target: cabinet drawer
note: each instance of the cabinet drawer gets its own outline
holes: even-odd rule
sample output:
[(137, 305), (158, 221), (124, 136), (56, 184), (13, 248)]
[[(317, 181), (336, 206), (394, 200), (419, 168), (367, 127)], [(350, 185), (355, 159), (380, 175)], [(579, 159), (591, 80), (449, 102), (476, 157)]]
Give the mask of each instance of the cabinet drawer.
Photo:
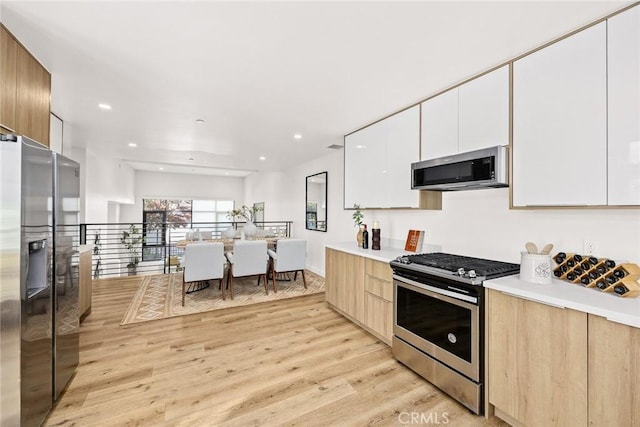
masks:
[(392, 270), (388, 263), (381, 262), (366, 258), (365, 261), (365, 274), (376, 277), (382, 280), (392, 282)]
[(393, 283), (389, 281), (383, 280), (377, 277), (369, 275), (365, 275), (365, 290), (370, 293), (390, 302), (393, 301)]

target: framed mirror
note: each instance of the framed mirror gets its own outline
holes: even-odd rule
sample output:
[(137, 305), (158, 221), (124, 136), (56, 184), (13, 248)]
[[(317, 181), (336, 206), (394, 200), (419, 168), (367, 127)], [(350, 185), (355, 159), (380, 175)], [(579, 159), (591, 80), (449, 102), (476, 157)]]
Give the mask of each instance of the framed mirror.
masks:
[(328, 174), (326, 171), (314, 175), (306, 176), (306, 229), (310, 230), (327, 232), (327, 178)]

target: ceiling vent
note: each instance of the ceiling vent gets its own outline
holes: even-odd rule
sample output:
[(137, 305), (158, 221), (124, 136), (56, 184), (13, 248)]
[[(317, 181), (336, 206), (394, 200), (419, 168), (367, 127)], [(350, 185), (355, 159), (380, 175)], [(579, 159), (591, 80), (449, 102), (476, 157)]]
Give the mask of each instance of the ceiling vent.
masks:
[(330, 145), (326, 148), (333, 149), (340, 149), (345, 148), (342, 145), (334, 144)]

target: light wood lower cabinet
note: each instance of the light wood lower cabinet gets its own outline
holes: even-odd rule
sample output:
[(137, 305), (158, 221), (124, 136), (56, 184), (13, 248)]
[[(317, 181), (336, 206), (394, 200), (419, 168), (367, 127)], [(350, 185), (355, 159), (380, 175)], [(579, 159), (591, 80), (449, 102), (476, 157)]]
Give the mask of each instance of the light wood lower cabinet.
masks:
[(360, 322), (364, 322), (364, 258), (362, 257), (335, 250), (326, 249), (325, 259), (326, 277), (325, 281), (327, 301), (349, 316)]
[(325, 261), (326, 269), (326, 300), (344, 315), (386, 343), (391, 344), (393, 329), (393, 294), (392, 271), (388, 263), (382, 262), (332, 249), (327, 248)]
[(559, 308), (503, 294), (499, 291), (487, 289), (487, 321), (488, 393), (489, 403), (495, 407), (495, 415), (515, 426), (529, 426), (548, 425), (586, 427), (613, 426), (640, 426), (640, 329), (610, 321), (605, 318), (569, 309)]
[(496, 415), (514, 425), (539, 426), (587, 426), (587, 314), (573, 310), (558, 308), (506, 295), (501, 292), (487, 289), (487, 333), (488, 383), (489, 403), (494, 405)]
[(640, 426), (640, 329), (609, 321), (602, 317), (589, 314), (588, 321), (589, 341), (588, 346), (589, 368), (588, 372), (589, 390), (589, 426)]
[(367, 258), (365, 261), (365, 292), (364, 296), (365, 304), (365, 325), (373, 333), (391, 346), (393, 331), (393, 292), (392, 271), (389, 264)]
[(79, 311), (80, 319), (83, 320), (91, 311), (92, 285), (92, 253), (91, 250), (80, 253), (79, 259)]

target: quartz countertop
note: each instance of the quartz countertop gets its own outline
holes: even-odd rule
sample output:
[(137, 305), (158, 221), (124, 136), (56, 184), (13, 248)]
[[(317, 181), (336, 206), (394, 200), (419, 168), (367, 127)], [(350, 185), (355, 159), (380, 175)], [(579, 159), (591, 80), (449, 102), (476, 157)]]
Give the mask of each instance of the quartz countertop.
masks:
[(496, 279), (488, 280), (483, 282), (485, 288), (493, 289), (514, 296), (562, 308), (567, 308), (604, 317), (611, 321), (634, 327), (640, 328), (640, 297), (632, 298), (624, 298), (608, 293), (559, 280), (553, 278), (551, 284), (541, 284), (531, 283), (520, 280), (519, 275), (514, 275)]
[[(324, 245), (328, 248), (337, 250), (351, 254), (360, 256), (387, 263), (397, 258), (398, 256), (414, 254), (415, 253), (406, 251), (402, 248), (382, 245), (380, 250), (364, 249), (357, 246), (357, 242), (353, 241), (354, 242), (341, 242), (328, 244)], [(423, 244), (421, 253), (432, 252), (437, 252), (442, 250), (441, 245), (427, 244)]]

